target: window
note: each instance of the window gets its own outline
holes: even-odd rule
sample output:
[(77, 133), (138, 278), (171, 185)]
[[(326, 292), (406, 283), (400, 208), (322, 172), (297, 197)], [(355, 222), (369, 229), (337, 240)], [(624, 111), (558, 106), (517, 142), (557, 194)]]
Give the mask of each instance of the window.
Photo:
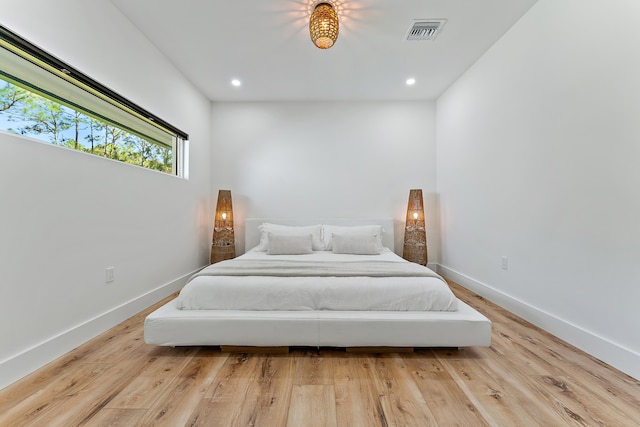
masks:
[(46, 142), (184, 177), (188, 135), (153, 115), (1, 26), (0, 27), (0, 130), (31, 137)]

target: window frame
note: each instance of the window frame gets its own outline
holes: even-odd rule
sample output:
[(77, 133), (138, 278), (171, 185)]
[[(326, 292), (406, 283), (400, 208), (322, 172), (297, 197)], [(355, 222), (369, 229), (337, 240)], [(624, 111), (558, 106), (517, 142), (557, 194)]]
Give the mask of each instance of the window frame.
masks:
[(0, 48), (9, 50), (16, 55), (30, 62), (37, 67), (44, 68), (38, 61), (53, 69), (45, 69), (60, 78), (85, 90), (90, 94), (130, 114), (140, 120), (159, 128), (164, 131), (175, 136), (176, 140), (173, 156), (174, 167), (171, 175), (188, 178), (188, 167), (186, 155), (188, 151), (188, 134), (102, 84), (70, 65), (32, 43), (0, 24)]

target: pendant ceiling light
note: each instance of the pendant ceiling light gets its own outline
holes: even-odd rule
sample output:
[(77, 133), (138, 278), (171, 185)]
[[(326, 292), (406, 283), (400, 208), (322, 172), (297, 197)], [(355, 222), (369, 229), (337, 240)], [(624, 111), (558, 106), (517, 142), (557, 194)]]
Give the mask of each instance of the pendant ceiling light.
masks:
[(328, 3), (323, 2), (316, 5), (315, 9), (311, 15), (309, 27), (312, 42), (319, 48), (324, 49), (332, 48), (338, 36), (339, 26), (337, 13), (332, 5)]

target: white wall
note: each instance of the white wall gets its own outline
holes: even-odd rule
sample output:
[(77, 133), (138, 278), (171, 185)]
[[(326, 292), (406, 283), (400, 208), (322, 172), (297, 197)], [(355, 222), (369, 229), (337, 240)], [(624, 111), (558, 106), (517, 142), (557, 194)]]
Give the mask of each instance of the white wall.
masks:
[[(190, 134), (191, 174), (187, 180), (7, 134), (0, 132), (0, 302), (0, 388), (123, 320), (176, 289), (186, 275), (206, 263), (209, 255), (211, 190), (210, 173), (210, 103), (106, 0), (25, 1), (0, 1), (0, 8), (12, 11), (3, 15), (2, 24), (126, 97)], [(115, 283), (105, 285), (105, 269), (108, 265), (115, 267)]]
[[(441, 199), (442, 245), (442, 271), (480, 292), (615, 366), (640, 379), (640, 261), (640, 194), (638, 184), (640, 180), (640, 62), (637, 24), (640, 20), (640, 3), (628, 0), (540, 0), (511, 30), (437, 101), (438, 189)], [(501, 270), (501, 256), (508, 256), (508, 270)]]
[[(261, 103), (214, 103), (212, 111), (212, 180), (214, 194), (219, 188), (232, 190), (235, 219), (251, 217), (281, 217), (286, 218), (309, 217), (390, 217), (396, 219), (396, 252), (402, 253), (403, 228), (409, 192), (411, 188), (422, 188), (426, 207), (430, 261), (437, 261), (439, 246), (437, 203), (435, 196), (435, 107), (433, 102), (305, 102)], [(236, 237), (241, 253), (244, 249), (243, 229)]]

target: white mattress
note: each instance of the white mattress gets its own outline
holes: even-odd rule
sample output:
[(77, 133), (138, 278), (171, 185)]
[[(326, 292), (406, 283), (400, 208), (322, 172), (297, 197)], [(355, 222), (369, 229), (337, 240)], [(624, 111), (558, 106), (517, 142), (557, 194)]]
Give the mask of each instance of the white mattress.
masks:
[[(234, 260), (225, 261), (228, 271), (239, 272), (239, 276), (202, 275), (192, 278), (182, 290), (178, 298), (177, 307), (184, 310), (199, 309), (224, 310), (275, 310), (396, 311), (456, 311), (457, 300), (444, 280), (428, 269), (408, 262), (386, 248), (380, 255), (350, 255), (321, 251), (303, 255), (269, 255), (264, 252), (252, 250)], [(244, 275), (246, 263), (241, 268), (236, 265), (247, 260), (252, 268), (257, 262), (261, 266), (273, 267), (268, 271), (278, 274), (260, 276), (253, 274)], [(289, 278), (280, 275), (285, 265), (297, 271)], [(396, 269), (391, 277), (371, 277), (377, 274), (387, 275), (391, 266)], [(223, 264), (214, 264), (205, 270), (218, 271)], [(309, 268), (316, 268), (321, 276), (309, 275)], [(342, 272), (348, 271), (347, 276), (334, 276), (338, 271)], [(416, 276), (412, 274), (429, 274), (435, 277)], [(396, 277), (396, 271), (408, 277)], [(355, 275), (351, 269), (357, 267)]]

